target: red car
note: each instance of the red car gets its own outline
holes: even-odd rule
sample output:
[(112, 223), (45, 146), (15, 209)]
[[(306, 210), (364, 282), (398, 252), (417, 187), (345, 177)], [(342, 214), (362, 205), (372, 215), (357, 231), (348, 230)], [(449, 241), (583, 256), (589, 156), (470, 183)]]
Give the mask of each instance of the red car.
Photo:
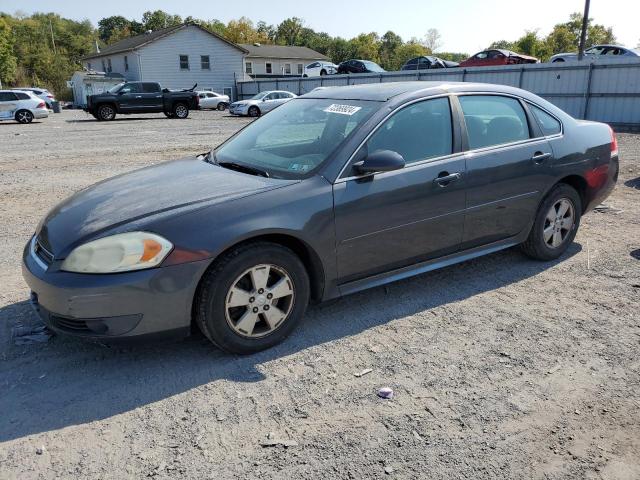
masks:
[(540, 60), (534, 57), (516, 53), (512, 51), (501, 49), (490, 49), (478, 53), (466, 60), (460, 63), (460, 67), (483, 66), (488, 66), (505, 65), (531, 63), (538, 63)]

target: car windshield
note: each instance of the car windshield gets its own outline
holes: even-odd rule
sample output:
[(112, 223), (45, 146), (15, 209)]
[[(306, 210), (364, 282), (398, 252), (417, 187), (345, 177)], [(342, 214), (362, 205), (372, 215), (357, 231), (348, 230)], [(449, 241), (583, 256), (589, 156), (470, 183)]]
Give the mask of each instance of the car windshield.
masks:
[(266, 96), (269, 92), (261, 92), (251, 97), (250, 96), (250, 100), (259, 100)]
[(264, 171), (271, 177), (292, 179), (307, 177), (319, 168), (371, 115), (383, 104), (379, 102), (327, 99), (311, 99), (299, 98), (290, 101), (255, 121), (214, 151), (213, 159), (218, 163), (231, 163)]
[(363, 61), (362, 63), (365, 65), (368, 70), (375, 72), (384, 72), (385, 70), (375, 63), (370, 61)]
[(111, 93), (117, 93), (125, 84), (124, 82), (116, 85), (108, 90), (110, 94)]

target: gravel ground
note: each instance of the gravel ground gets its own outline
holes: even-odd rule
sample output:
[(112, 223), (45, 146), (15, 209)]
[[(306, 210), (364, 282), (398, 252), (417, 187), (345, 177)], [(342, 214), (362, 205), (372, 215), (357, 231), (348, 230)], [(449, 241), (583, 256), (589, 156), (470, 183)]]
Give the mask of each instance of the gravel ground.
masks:
[[(43, 344), (15, 345), (11, 328), (35, 321), (26, 301), (29, 292), (20, 275), (21, 249), (48, 208), (73, 192), (106, 177), (171, 158), (202, 152), (248, 122), (217, 112), (195, 112), (185, 122), (151, 115), (100, 124), (81, 112), (68, 111), (28, 126), (0, 122), (0, 244), (4, 252), (0, 264), (0, 479), (245, 478), (443, 478), (640, 479), (640, 137), (620, 133), (621, 179), (608, 204), (623, 211), (587, 214), (569, 254), (557, 262), (537, 263), (513, 249), (312, 308), (301, 328), (282, 345), (251, 357), (223, 355), (199, 335), (179, 342), (107, 347), (57, 336)], [(386, 385), (396, 390), (393, 400), (377, 399), (376, 391)]]

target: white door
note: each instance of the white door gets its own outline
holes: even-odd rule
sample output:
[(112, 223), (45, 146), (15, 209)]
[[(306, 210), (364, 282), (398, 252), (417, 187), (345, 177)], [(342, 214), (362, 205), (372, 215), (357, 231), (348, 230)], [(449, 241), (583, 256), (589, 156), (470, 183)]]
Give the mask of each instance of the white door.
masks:
[(18, 103), (18, 99), (14, 92), (0, 92), (0, 120), (6, 120), (14, 118)]

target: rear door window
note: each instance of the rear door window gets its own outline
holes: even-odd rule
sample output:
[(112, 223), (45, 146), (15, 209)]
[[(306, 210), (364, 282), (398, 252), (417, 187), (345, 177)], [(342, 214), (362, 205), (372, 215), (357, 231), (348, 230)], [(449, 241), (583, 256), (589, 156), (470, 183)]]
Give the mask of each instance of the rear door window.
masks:
[(554, 135), (561, 133), (562, 129), (561, 124), (557, 119), (545, 111), (535, 105), (529, 104), (529, 108), (538, 122), (545, 136), (549, 136)]
[(431, 158), (452, 154), (452, 123), (450, 107), (448, 98), (437, 98), (416, 103), (403, 108), (388, 119), (371, 137), (366, 144), (369, 154), (379, 150), (389, 150), (399, 153), (408, 164)]
[(0, 102), (13, 101), (17, 100), (16, 99), (16, 97), (15, 93), (11, 92), (0, 92)]
[(156, 83), (143, 83), (142, 86), (142, 92), (145, 93), (156, 93), (160, 92), (160, 88), (158, 84)]
[(476, 149), (526, 140), (530, 137), (528, 124), (524, 110), (519, 101), (515, 98), (496, 95), (461, 95), (459, 99), (464, 114), (470, 149)]

